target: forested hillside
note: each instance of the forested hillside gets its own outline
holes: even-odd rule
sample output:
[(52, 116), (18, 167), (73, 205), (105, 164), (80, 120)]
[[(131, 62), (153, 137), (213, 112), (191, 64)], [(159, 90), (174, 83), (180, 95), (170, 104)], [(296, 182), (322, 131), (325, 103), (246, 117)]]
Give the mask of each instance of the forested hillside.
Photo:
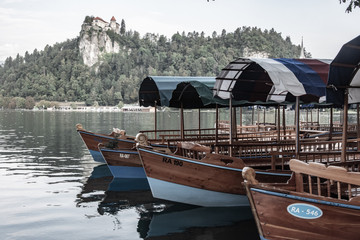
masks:
[(278, 57), (295, 58), (300, 56), (301, 46), (292, 44), (290, 37), (283, 38), (275, 29), (264, 30), (254, 27), (241, 27), (232, 32), (228, 32), (224, 30), (220, 33), (213, 32), (211, 36), (196, 32), (182, 33), (175, 33), (170, 39), (162, 35), (148, 33), (142, 37), (135, 31), (126, 31), (121, 34), (117, 34), (111, 31), (106, 32), (112, 41), (118, 43), (121, 49), (120, 53), (104, 54), (99, 62), (91, 67), (84, 65), (79, 49), (79, 41), (81, 36), (52, 46), (47, 46), (41, 51), (35, 49), (32, 53), (26, 52), (23, 56), (19, 55), (15, 58), (8, 57), (0, 70), (0, 107), (11, 108), (23, 107), (31, 101), (85, 101), (87, 105), (116, 105), (120, 103), (132, 103), (137, 102), (137, 95), (140, 82), (148, 75), (191, 76), (216, 76), (231, 60), (254, 53), (261, 53), (271, 57)]

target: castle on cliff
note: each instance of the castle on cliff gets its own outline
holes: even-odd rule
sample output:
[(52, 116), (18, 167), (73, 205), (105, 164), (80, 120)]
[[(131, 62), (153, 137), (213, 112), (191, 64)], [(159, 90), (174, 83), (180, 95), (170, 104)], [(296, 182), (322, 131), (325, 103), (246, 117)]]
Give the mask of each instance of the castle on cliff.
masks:
[(105, 53), (120, 53), (120, 47), (119, 43), (110, 38), (108, 34), (108, 30), (120, 35), (120, 24), (117, 23), (114, 15), (108, 23), (100, 17), (87, 17), (82, 25), (80, 35), (79, 46), (80, 54), (82, 55), (83, 61), (85, 65), (92, 66), (98, 62), (101, 56)]
[(96, 29), (96, 28), (100, 28), (106, 31), (109, 30), (111, 30), (115, 32), (115, 33), (119, 33), (120, 31), (120, 24), (117, 23), (115, 17), (113, 16), (110, 21), (110, 23), (106, 22), (106, 21), (99, 17), (95, 17), (92, 22), (92, 27)]

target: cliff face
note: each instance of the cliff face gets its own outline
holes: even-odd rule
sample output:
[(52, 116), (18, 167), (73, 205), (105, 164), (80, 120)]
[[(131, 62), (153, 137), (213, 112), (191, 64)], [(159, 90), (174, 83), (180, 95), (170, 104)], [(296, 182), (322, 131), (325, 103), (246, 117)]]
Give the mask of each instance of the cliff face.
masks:
[(83, 59), (84, 64), (88, 66), (92, 66), (98, 62), (103, 54), (108, 53), (117, 53), (120, 51), (120, 47), (117, 42), (113, 42), (107, 34), (107, 31), (114, 31), (111, 29), (106, 29), (101, 27), (97, 25), (87, 23), (83, 23), (82, 28), (80, 34), (79, 48)]

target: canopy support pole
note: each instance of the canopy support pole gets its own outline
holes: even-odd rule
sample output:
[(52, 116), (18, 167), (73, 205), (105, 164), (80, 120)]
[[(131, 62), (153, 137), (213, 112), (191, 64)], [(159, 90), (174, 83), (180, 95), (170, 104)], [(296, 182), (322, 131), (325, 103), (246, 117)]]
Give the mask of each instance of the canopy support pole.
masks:
[(283, 123), (282, 121), (283, 127), (283, 131), (284, 139), (286, 139), (286, 126), (285, 111), (285, 106), (283, 106), (283, 110), (282, 119)]
[(254, 104), (252, 107), (252, 114), (251, 117), (252, 115), (251, 121), (252, 119), (252, 126), (254, 126)]
[(242, 132), (242, 120), (243, 122), (242, 115), (242, 109), (243, 111), (242, 107), (240, 107), (239, 112), (239, 117), (240, 119), (239, 120), (240, 124), (239, 122), (240, 126), (240, 135)]
[(266, 124), (266, 109), (264, 106), (263, 120), (264, 127)]
[(198, 133), (201, 138), (202, 133), (201, 132), (201, 108), (199, 108), (198, 111)]
[(310, 109), (306, 108), (306, 123), (305, 125), (308, 129), (309, 125), (309, 110)]
[(181, 116), (180, 122), (181, 127), (180, 125), (181, 132), (181, 139), (184, 140), (184, 134), (185, 136), (184, 131), (184, 116), (183, 103), (181, 103), (181, 110), (180, 108), (181, 113), (180, 116), (181, 114), (180, 118)]
[(276, 107), (274, 107), (274, 126), (277, 128), (278, 117), (277, 112), (278, 108)]
[[(360, 106), (358, 102), (357, 105), (357, 129), (356, 127), (357, 131), (357, 138), (360, 138), (360, 120), (359, 122), (360, 114)], [(359, 151), (360, 147), (360, 143), (358, 140), (357, 142), (357, 151)]]
[(317, 108), (317, 121), (319, 128), (320, 126), (320, 110), (321, 109)]
[(236, 111), (236, 107), (231, 108), (233, 109), (233, 115), (232, 113), (233, 119), (233, 127), (232, 125), (233, 131), (233, 138), (236, 139), (237, 139), (237, 124)]
[(260, 111), (258, 107), (257, 109), (257, 118), (258, 132), (260, 129)]
[(232, 114), (233, 116), (232, 105), (232, 96), (230, 96), (229, 101), (229, 109), (230, 117), (229, 121), (230, 119), (229, 135), (229, 156), (233, 157), (231, 156), (233, 155), (232, 152), (233, 135), (233, 118)]
[(343, 133), (342, 137), (341, 156), (341, 162), (346, 162), (346, 154), (348, 131), (348, 91), (349, 90), (345, 89), (344, 99), (343, 122)]
[(280, 126), (280, 106), (277, 106), (276, 111), (277, 109), (277, 141), (280, 142), (280, 134), (281, 136), (280, 131), (281, 131)]
[(215, 122), (216, 120), (215, 125), (215, 145), (219, 144), (218, 143), (218, 139), (219, 125), (219, 109), (217, 103), (216, 105), (216, 111)]
[(300, 135), (299, 137), (300, 129), (300, 123), (299, 125), (300, 119), (300, 113), (299, 109), (300, 107), (299, 100), (299, 96), (296, 96), (295, 116), (295, 129), (296, 133), (295, 146), (295, 150), (296, 158), (299, 159), (300, 145)]
[(333, 132), (333, 106), (331, 106), (330, 111), (330, 123), (329, 136), (329, 140), (333, 139), (332, 138)]
[(154, 106), (155, 110), (154, 111), (154, 125), (155, 139), (157, 139), (157, 101), (155, 101)]

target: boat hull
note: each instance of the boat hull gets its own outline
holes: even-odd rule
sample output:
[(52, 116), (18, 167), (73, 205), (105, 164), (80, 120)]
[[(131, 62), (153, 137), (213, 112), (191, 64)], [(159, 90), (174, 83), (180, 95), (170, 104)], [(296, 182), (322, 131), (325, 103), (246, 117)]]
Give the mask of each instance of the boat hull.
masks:
[(96, 163), (97, 162), (102, 163), (106, 163), (106, 162), (102, 155), (100, 151), (92, 150), (88, 149), (88, 150), (90, 154)]
[[(154, 151), (147, 148), (138, 147), (138, 151), (142, 162), (154, 197), (174, 201), (201, 206), (221, 207), (226, 206), (241, 206), (248, 205), (245, 189), (243, 185), (242, 168), (230, 167), (226, 163), (226, 156), (222, 156), (225, 161), (218, 165), (202, 160), (197, 160), (191, 159), (174, 154), (165, 153), (158, 151)], [(265, 181), (277, 181), (284, 182), (288, 180), (290, 176), (289, 174), (267, 174), (258, 176)]]
[(87, 148), (94, 160), (94, 161), (104, 163), (106, 162), (99, 150), (98, 146), (101, 142), (104, 146), (111, 145), (116, 146), (123, 149), (131, 149), (134, 147), (135, 143), (134, 137), (128, 136), (121, 136), (121, 138), (115, 138), (114, 136), (89, 132), (90, 131), (81, 130), (77, 130), (77, 131), (81, 137)]
[(196, 188), (161, 180), (156, 179), (152, 178), (147, 178), (154, 197), (171, 201), (178, 202), (195, 205), (206, 207), (216, 207), (221, 206), (225, 207), (244, 206), (250, 206), (247, 198), (245, 195), (233, 194), (219, 192)]
[(118, 149), (99, 148), (99, 149), (109, 168), (114, 178), (146, 178), (145, 172), (143, 168), (137, 151), (136, 150)]
[(109, 168), (114, 178), (146, 178), (146, 175), (143, 168), (141, 167), (136, 167), (118, 166), (109, 166)]
[(356, 205), (340, 200), (336, 201), (329, 198), (321, 197), (300, 193), (279, 192), (268, 189), (261, 189), (249, 186), (249, 197), (254, 214), (257, 220), (261, 239), (354, 239), (359, 239), (360, 217), (360, 205), (355, 203)]

